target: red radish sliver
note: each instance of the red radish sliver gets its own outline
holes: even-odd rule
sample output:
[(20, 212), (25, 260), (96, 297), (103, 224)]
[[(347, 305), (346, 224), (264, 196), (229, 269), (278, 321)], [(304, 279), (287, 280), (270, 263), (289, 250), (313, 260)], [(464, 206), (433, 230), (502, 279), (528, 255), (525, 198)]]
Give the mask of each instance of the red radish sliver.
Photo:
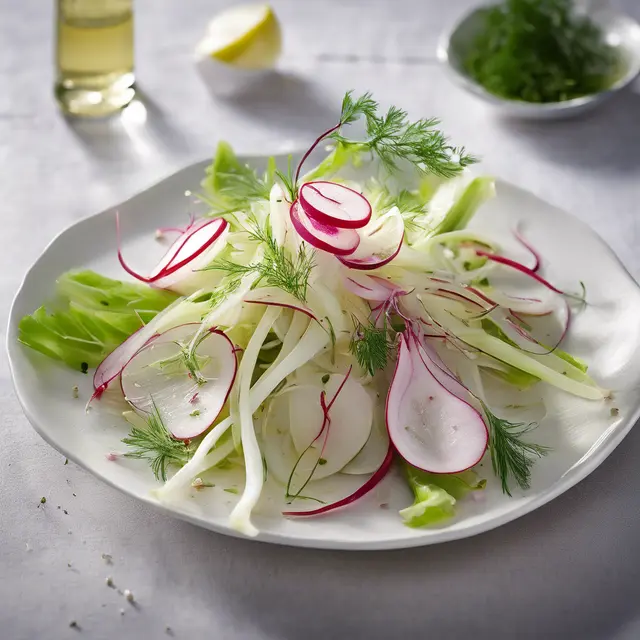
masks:
[(176, 327), (161, 334), (135, 354), (122, 371), (121, 380), (122, 389), (126, 399), (138, 413), (147, 414), (152, 412), (155, 405), (167, 428), (175, 438), (184, 440), (194, 438), (208, 429), (214, 422), (225, 404), (236, 375), (237, 362), (233, 344), (221, 331), (209, 330), (198, 343), (195, 350), (199, 379), (195, 379), (185, 365), (184, 354), (200, 324), (193, 323)]
[(541, 259), (540, 255), (537, 250), (533, 248), (533, 246), (529, 244), (518, 230), (514, 231), (514, 235), (518, 242), (522, 245), (530, 252), (534, 259), (534, 265), (530, 268), (532, 272), (537, 272), (541, 265)]
[(366, 300), (377, 302), (385, 302), (395, 295), (401, 295), (405, 293), (402, 288), (391, 282), (382, 278), (375, 276), (367, 275), (356, 272), (346, 272), (344, 282), (345, 288), (356, 295)]
[(553, 292), (560, 294), (565, 295), (563, 291), (559, 289), (528, 267), (516, 261), (506, 257), (480, 250), (476, 250), (476, 255), (484, 257), (492, 261), (509, 267), (519, 271), (535, 280)]
[(407, 462), (420, 469), (434, 473), (457, 473), (476, 465), (484, 455), (488, 442), (488, 431), (480, 414), (469, 404), (458, 397), (437, 380), (421, 356), (417, 342), (407, 333), (400, 337), (398, 358), (386, 405), (387, 428), (395, 449)]
[[(549, 323), (545, 323), (543, 337), (536, 337), (533, 329), (528, 322), (509, 309), (501, 309), (493, 315), (492, 320), (497, 323), (506, 336), (524, 352), (539, 355), (545, 355), (556, 350), (567, 335), (571, 322), (571, 308), (565, 299), (558, 296), (560, 303), (557, 308), (558, 312), (554, 317), (559, 321), (560, 325), (555, 331), (550, 330)], [(536, 333), (540, 334), (540, 330)]]
[(277, 287), (265, 287), (249, 291), (243, 298), (244, 302), (269, 306), (277, 306), (290, 309), (301, 312), (308, 316), (312, 319), (317, 321), (317, 318), (311, 309), (297, 298), (291, 294)]
[(370, 203), (363, 195), (347, 187), (337, 183), (325, 181), (316, 181), (303, 184), (299, 190), (299, 203), (308, 217), (322, 224), (340, 228), (356, 229), (366, 226), (370, 219), (372, 211)]
[[(213, 257), (209, 250), (220, 237), (229, 228), (226, 220), (219, 218), (191, 225), (175, 242), (149, 276), (144, 276), (133, 270), (124, 260), (120, 246), (119, 215), (116, 219), (118, 241), (118, 258), (125, 271), (137, 279), (161, 288), (170, 288), (182, 279), (209, 264)], [(222, 247), (218, 245), (217, 250)]]
[(283, 516), (307, 517), (320, 515), (348, 505), (363, 497), (376, 487), (384, 478), (390, 470), (393, 459), (393, 448), (390, 443), (386, 456), (378, 470), (360, 487), (353, 493), (333, 503), (323, 506), (319, 508), (306, 511), (287, 511), (283, 512)]
[(395, 206), (392, 210), (368, 224), (365, 228), (359, 230), (360, 242), (356, 250), (346, 258), (338, 256), (343, 264), (353, 269), (366, 270), (371, 270), (379, 268), (391, 262), (400, 251), (404, 238), (404, 221), (398, 209)]
[(291, 221), (298, 234), (306, 241), (313, 246), (324, 251), (340, 256), (352, 254), (357, 248), (360, 242), (360, 237), (354, 229), (344, 229), (322, 224), (309, 218), (298, 201), (291, 204), (290, 213)]
[[(365, 445), (371, 433), (373, 418), (373, 401), (363, 386), (356, 381), (341, 374), (331, 374), (327, 383), (321, 383), (322, 373), (315, 375), (316, 384), (303, 384), (291, 392), (289, 397), (290, 409), (290, 432), (294, 446), (300, 457), (296, 465), (297, 476), (305, 477), (312, 473), (312, 480), (318, 480), (331, 475), (339, 471), (355, 458)], [(328, 417), (331, 426), (322, 442), (322, 457), (324, 461), (322, 465), (317, 464), (319, 447), (312, 446), (322, 432)], [(334, 399), (326, 413), (318, 398), (323, 398), (322, 391), (329, 397)], [(338, 394), (339, 389), (343, 392)]]
[(192, 233), (196, 231), (199, 226), (206, 221), (199, 221), (199, 223), (192, 223), (184, 230), (177, 229), (173, 230), (180, 234), (178, 238), (172, 243), (163, 257), (151, 272), (149, 277), (152, 279), (160, 276), (168, 267), (172, 265), (177, 255), (182, 249), (185, 242)]
[[(351, 374), (352, 368), (350, 366), (345, 376), (341, 376), (342, 379), (329, 403), (326, 402), (326, 393), (323, 389), (320, 394), (320, 405), (322, 412), (322, 423), (320, 429), (317, 434), (298, 458), (292, 469), (287, 483), (286, 492), (287, 496), (298, 497), (312, 478), (315, 472), (320, 465), (320, 461), (323, 456), (331, 429), (331, 422), (330, 411), (333, 405), (343, 390)], [(296, 478), (299, 467), (306, 453), (311, 450), (318, 441), (324, 434), (324, 436), (318, 456), (313, 453), (315, 459), (314, 463), (307, 473), (306, 478), (294, 495), (291, 492), (291, 487)]]

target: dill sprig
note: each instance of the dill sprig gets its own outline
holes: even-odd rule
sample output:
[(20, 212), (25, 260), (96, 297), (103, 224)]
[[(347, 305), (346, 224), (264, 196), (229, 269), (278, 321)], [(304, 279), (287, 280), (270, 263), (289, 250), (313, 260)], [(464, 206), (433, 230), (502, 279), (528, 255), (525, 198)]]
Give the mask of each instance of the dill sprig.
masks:
[(216, 269), (225, 271), (231, 276), (236, 278), (251, 274), (256, 274), (255, 286), (261, 283), (279, 288), (291, 294), (301, 301), (306, 302), (308, 282), (312, 270), (314, 266), (314, 253), (304, 245), (300, 246), (297, 254), (293, 255), (283, 246), (279, 245), (274, 238), (269, 226), (262, 227), (254, 220), (249, 231), (249, 236), (252, 240), (262, 243), (264, 250), (264, 256), (261, 262), (256, 262), (244, 265), (227, 260), (218, 260), (206, 269)]
[(380, 213), (384, 213), (396, 206), (404, 220), (405, 229), (412, 231), (419, 231), (425, 228), (419, 223), (418, 219), (424, 214), (425, 200), (417, 191), (412, 191), (405, 189), (401, 189), (395, 195), (388, 191), (379, 196), (376, 202), (376, 208)]
[(181, 466), (186, 465), (192, 454), (191, 447), (183, 441), (174, 439), (167, 429), (154, 402), (152, 411), (147, 420), (147, 428), (133, 426), (128, 436), (121, 441), (133, 450), (125, 453), (125, 457), (148, 460), (152, 470), (157, 480), (167, 481), (167, 468), (172, 465)]
[[(391, 106), (385, 115), (378, 115), (379, 106), (369, 92), (354, 100), (352, 92), (348, 92), (343, 99), (340, 126), (326, 135), (345, 146), (357, 144), (362, 151), (370, 151), (378, 157), (385, 168), (390, 172), (397, 170), (402, 162), (408, 162), (423, 173), (431, 173), (444, 178), (453, 177), (465, 167), (478, 161), (475, 157), (467, 154), (464, 148), (451, 146), (442, 132), (436, 128), (440, 122), (437, 118), (420, 119), (413, 122), (409, 121), (407, 112), (395, 106)], [(342, 126), (352, 123), (364, 117), (367, 138), (363, 141), (354, 141), (342, 136)]]
[(279, 170), (280, 169), (275, 170), (275, 175), (281, 180), (282, 184), (287, 192), (289, 202), (293, 203), (297, 197), (297, 193), (296, 178), (294, 174), (292, 163), (292, 156), (289, 154), (287, 162), (287, 172), (286, 174)]
[(607, 43), (601, 29), (586, 15), (577, 11), (573, 0), (505, 0), (500, 4), (483, 10), (481, 28), (469, 44), (468, 54), (463, 61), (466, 71), (490, 92), (502, 97), (536, 103), (562, 101), (597, 92), (605, 88), (613, 81), (619, 62), (614, 48)]
[(241, 283), (241, 278), (237, 277), (229, 280), (225, 283), (218, 286), (215, 291), (212, 292), (208, 302), (212, 310), (220, 304), (236, 291)]
[(239, 161), (230, 145), (225, 142), (220, 142), (217, 148), (216, 153), (210, 166), (205, 169), (205, 177), (202, 183), (205, 193), (197, 194), (199, 198), (208, 203), (216, 213), (224, 212), (228, 213), (247, 209), (254, 200), (268, 200), (271, 188), (273, 186), (276, 167), (274, 158), (269, 158), (265, 172), (261, 177), (253, 168)]
[(521, 437), (537, 426), (536, 424), (513, 423), (497, 416), (490, 411), (486, 404), (481, 403), (486, 417), (486, 423), (489, 430), (489, 447), (493, 470), (496, 476), (500, 479), (503, 492), (510, 496), (509, 480), (513, 479), (521, 489), (528, 489), (530, 485), (531, 469), (536, 460), (550, 452), (548, 447), (524, 441)]
[(385, 319), (383, 327), (378, 328), (372, 323), (365, 325), (354, 318), (355, 328), (350, 341), (349, 348), (361, 368), (373, 376), (376, 370), (384, 369), (387, 365), (390, 352), (394, 344), (390, 338)]

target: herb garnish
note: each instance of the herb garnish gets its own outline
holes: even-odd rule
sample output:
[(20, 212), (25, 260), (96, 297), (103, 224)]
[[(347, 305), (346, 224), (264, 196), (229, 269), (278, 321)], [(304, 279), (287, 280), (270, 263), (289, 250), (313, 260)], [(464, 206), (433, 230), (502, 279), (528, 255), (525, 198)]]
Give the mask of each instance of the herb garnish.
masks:
[(141, 428), (133, 426), (128, 436), (121, 441), (134, 450), (124, 453), (125, 457), (148, 460), (156, 479), (166, 482), (167, 478), (167, 468), (171, 465), (184, 466), (192, 455), (191, 447), (183, 441), (174, 439), (166, 427), (154, 401), (152, 411), (147, 420), (147, 428)]
[(383, 327), (378, 328), (372, 323), (365, 325), (354, 319), (356, 326), (349, 345), (349, 349), (356, 359), (361, 368), (373, 376), (376, 370), (381, 370), (386, 367), (393, 344), (392, 340), (390, 339), (385, 319)]
[(615, 49), (606, 43), (601, 30), (588, 16), (579, 14), (575, 11), (572, 0), (504, 0), (501, 5), (485, 9), (483, 27), (476, 37), (463, 63), (466, 70), (476, 81), (493, 94), (506, 98), (536, 103), (557, 102), (595, 93), (606, 88), (612, 81), (618, 62)]
[(251, 239), (261, 243), (264, 249), (264, 256), (261, 261), (243, 265), (224, 259), (215, 262), (205, 269), (214, 269), (226, 271), (229, 275), (238, 278), (252, 273), (257, 276), (254, 286), (263, 283), (268, 286), (273, 286), (288, 292), (303, 302), (306, 302), (307, 287), (310, 274), (314, 264), (314, 253), (308, 249), (305, 245), (301, 245), (296, 255), (291, 255), (287, 249), (276, 242), (268, 225), (262, 227), (254, 218), (249, 233)]
[[(302, 166), (308, 157), (320, 142), (326, 139), (333, 139), (337, 144), (335, 152), (346, 158), (354, 152), (358, 154), (368, 152), (378, 157), (384, 167), (391, 173), (398, 169), (401, 164), (408, 163), (422, 173), (429, 173), (446, 178), (454, 177), (465, 167), (478, 161), (475, 157), (467, 154), (463, 147), (452, 147), (442, 132), (436, 128), (440, 122), (437, 118), (421, 119), (413, 122), (409, 121), (407, 112), (394, 106), (390, 107), (386, 114), (378, 115), (379, 105), (368, 92), (354, 99), (353, 92), (349, 91), (344, 95), (339, 123), (319, 136), (303, 157), (296, 171), (294, 182), (294, 191), (299, 179)], [(360, 119), (364, 119), (366, 139), (361, 141), (352, 140), (343, 135), (342, 128)]]
[(259, 200), (268, 200), (271, 188), (274, 184), (275, 168), (275, 160), (270, 158), (264, 175), (259, 177), (255, 170), (239, 161), (230, 145), (225, 142), (220, 142), (211, 165), (205, 170), (206, 176), (202, 183), (205, 190), (205, 194), (198, 194), (199, 198), (206, 202), (217, 212), (231, 212), (247, 209), (252, 201)]
[(536, 427), (536, 424), (513, 423), (509, 421), (498, 417), (490, 411), (486, 404), (482, 403), (482, 407), (486, 417), (486, 422), (489, 432), (489, 447), (492, 463), (493, 471), (500, 480), (503, 492), (510, 496), (509, 479), (513, 478), (521, 489), (526, 489), (530, 487), (531, 470), (536, 458), (541, 458), (550, 451), (548, 447), (523, 441), (521, 437)]

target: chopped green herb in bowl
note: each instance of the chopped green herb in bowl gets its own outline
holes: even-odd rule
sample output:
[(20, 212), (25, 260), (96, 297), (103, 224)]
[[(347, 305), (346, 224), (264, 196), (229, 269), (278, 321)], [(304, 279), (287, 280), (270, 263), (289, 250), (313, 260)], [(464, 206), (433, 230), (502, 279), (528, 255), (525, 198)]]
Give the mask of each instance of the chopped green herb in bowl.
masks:
[(489, 92), (503, 98), (533, 103), (548, 103), (565, 101), (606, 90), (615, 82), (620, 71), (621, 63), (615, 47), (607, 43), (602, 29), (587, 15), (578, 11), (572, 0), (504, 0), (501, 4), (490, 7), (483, 12), (480, 28), (474, 36), (462, 63), (465, 71)]

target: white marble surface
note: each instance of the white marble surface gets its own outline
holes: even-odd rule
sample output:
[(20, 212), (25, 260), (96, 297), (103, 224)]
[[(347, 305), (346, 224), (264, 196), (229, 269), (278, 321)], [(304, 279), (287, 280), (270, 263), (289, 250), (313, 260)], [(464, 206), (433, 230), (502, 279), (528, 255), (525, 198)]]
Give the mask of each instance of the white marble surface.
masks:
[[(640, 434), (636, 429), (593, 476), (548, 506), (499, 530), (465, 541), (403, 552), (341, 553), (282, 548), (224, 538), (154, 512), (98, 482), (48, 447), (30, 428), (15, 399), (4, 354), (0, 371), (0, 638), (10, 640), (149, 638), (175, 637), (224, 640), (375, 639), (381, 638), (594, 639), (632, 640), (640, 637), (640, 470)], [(531, 190), (586, 220), (607, 240), (636, 278), (640, 275), (640, 85), (583, 120), (536, 125), (499, 121), (484, 107), (451, 86), (432, 58), (438, 32), (471, 4), (467, 1), (406, 0), (274, 0), (285, 29), (286, 47), (280, 78), (237, 100), (213, 100), (191, 66), (191, 50), (205, 23), (220, 3), (213, 0), (137, 0), (137, 76), (146, 101), (146, 122), (141, 123), (141, 107), (112, 122), (65, 121), (51, 98), (52, 1), (0, 0), (0, 214), (3, 224), (0, 258), (1, 321), (5, 326), (10, 301), (25, 270), (54, 235), (70, 223), (114, 203), (183, 166), (208, 155), (221, 137), (232, 141), (240, 151), (277, 151), (302, 145), (334, 117), (337, 102), (345, 89), (370, 90), (384, 103), (398, 103), (415, 115), (439, 115), (452, 138), (484, 157), (485, 168)], [(118, 587), (134, 592), (136, 608), (104, 583), (110, 574)], [(619, 4), (640, 19), (638, 0), (627, 0)], [(110, 566), (101, 558), (104, 552), (114, 556)]]

